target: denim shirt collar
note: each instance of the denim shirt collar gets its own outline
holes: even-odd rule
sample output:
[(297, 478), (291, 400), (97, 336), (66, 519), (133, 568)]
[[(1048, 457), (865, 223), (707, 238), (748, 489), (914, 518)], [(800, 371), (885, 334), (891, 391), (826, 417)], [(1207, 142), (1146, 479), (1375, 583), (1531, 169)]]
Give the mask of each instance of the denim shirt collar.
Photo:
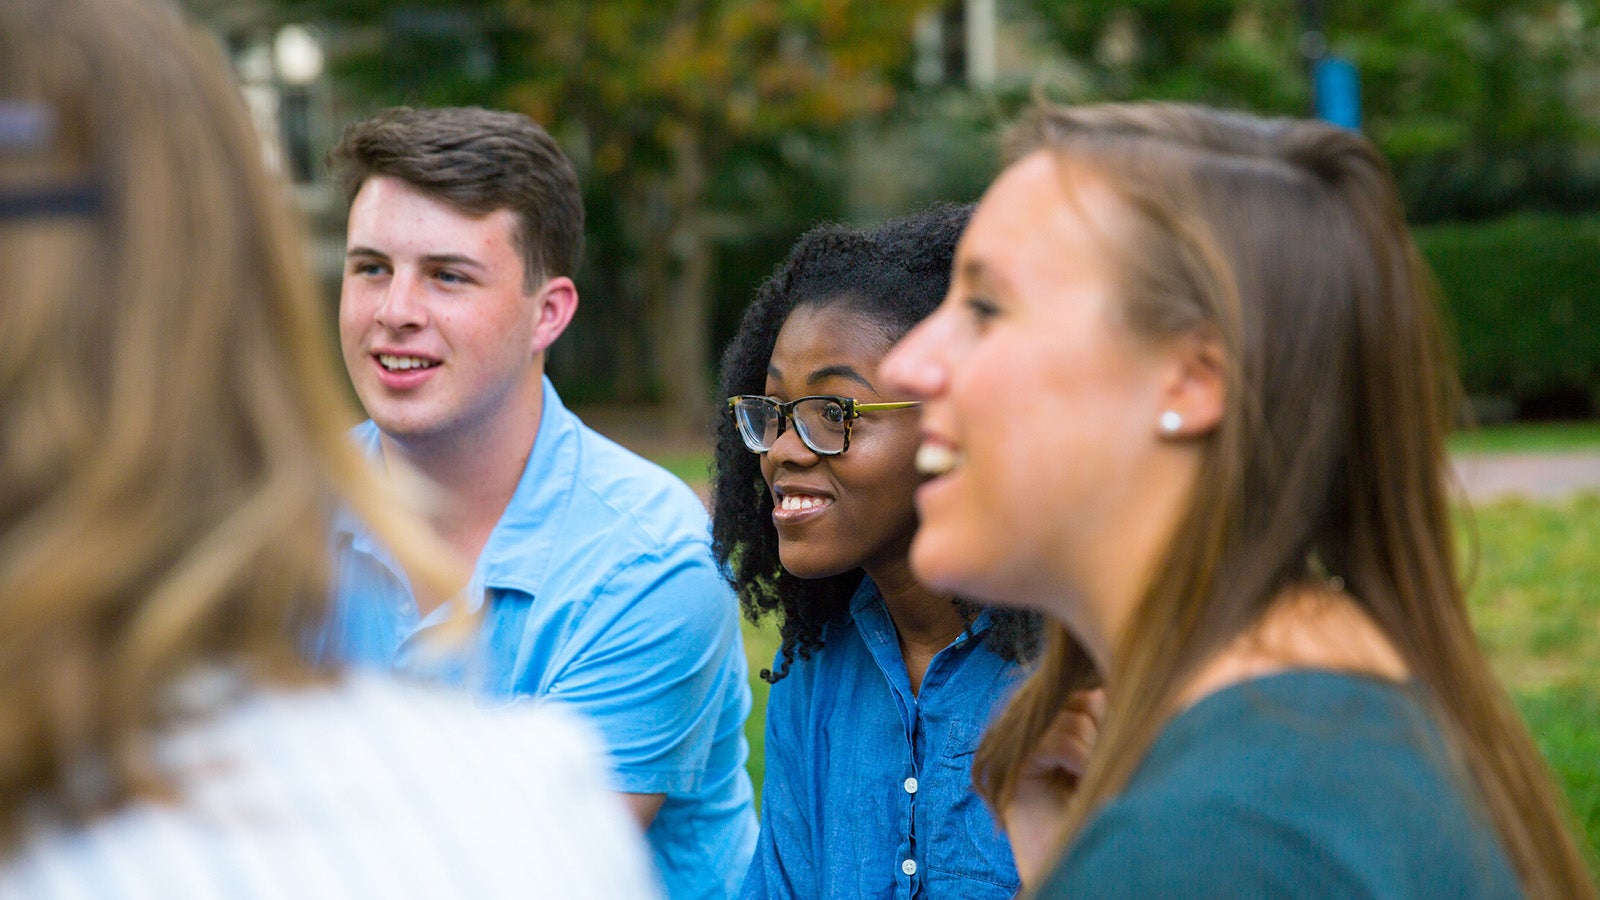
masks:
[[(889, 629), (890, 634), (894, 633), (881, 592), (871, 578), (864, 576), (851, 598), (848, 607), (850, 617), (856, 621), (859, 629), (869, 627), (867, 622), (875, 620), (875, 624)], [(992, 626), (993, 616), (988, 607), (983, 607), (965, 632), (954, 640), (951, 646), (963, 646), (967, 641), (979, 638)]]
[[(870, 577), (864, 577), (850, 601), (850, 614), (868, 652), (890, 685), (901, 707), (902, 714), (909, 722), (915, 702), (896, 630), (880, 591)], [(985, 607), (968, 628), (934, 656), (923, 676), (923, 689), (935, 688), (949, 677), (970, 643), (981, 639), (992, 623), (991, 613)]]

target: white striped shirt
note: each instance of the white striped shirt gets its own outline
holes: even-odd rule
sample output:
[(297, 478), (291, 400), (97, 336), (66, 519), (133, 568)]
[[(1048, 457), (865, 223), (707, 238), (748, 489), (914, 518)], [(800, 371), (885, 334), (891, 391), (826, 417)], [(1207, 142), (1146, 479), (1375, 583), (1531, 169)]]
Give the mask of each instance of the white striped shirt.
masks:
[(605, 758), (584, 722), (553, 705), (518, 704), (497, 710), (478, 709), (465, 696), (405, 685), (372, 675), (350, 675), (336, 686), (290, 691), (255, 691), (209, 720), (185, 727), (160, 742), (158, 757), (178, 781), (179, 803), (138, 802), (80, 828), (59, 827), (36, 815), (14, 854), (0, 868), (0, 898), (83, 900), (294, 898), (655, 898), (660, 893), (638, 829), (606, 782)]

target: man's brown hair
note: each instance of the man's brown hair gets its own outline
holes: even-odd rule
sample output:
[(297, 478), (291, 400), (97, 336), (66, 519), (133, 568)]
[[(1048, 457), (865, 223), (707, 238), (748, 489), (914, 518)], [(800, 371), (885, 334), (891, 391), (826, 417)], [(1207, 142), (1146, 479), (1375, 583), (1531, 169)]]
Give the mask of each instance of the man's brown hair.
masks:
[(526, 283), (530, 290), (546, 278), (574, 273), (582, 254), (584, 213), (577, 177), (572, 164), (545, 129), (521, 114), (468, 107), (420, 109), (394, 106), (348, 126), (328, 160), (343, 179), (351, 201), (369, 177), (391, 176), (468, 214), (485, 215), (501, 209), (513, 211), (521, 222), (512, 239), (524, 258)]

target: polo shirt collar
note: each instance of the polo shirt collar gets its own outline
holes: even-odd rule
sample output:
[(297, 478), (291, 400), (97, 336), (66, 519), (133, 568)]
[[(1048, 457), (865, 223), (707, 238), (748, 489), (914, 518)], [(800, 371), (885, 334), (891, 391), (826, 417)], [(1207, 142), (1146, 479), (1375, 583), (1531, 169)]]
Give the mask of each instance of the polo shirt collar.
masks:
[[(525, 468), (507, 508), (481, 551), (470, 591), (477, 596), (478, 588), (514, 590), (537, 596), (556, 544), (563, 534), (578, 467), (581, 441), (579, 420), (563, 404), (547, 376), (542, 381), (542, 409), (540, 425)], [(333, 529), (336, 541), (349, 541), (350, 549), (390, 562), (390, 556), (351, 510), (342, 507), (334, 518)], [(351, 438), (370, 459), (381, 459), (378, 428), (370, 419), (351, 431)]]
[[(380, 545), (370, 530), (347, 504), (340, 504), (334, 516), (331, 529), (336, 545), (348, 544), (351, 550), (378, 558), (396, 570), (387, 551)], [(369, 419), (351, 429), (348, 434), (350, 439), (367, 459), (381, 464), (379, 433), (375, 423)]]
[(580, 422), (563, 404), (547, 376), (543, 380), (543, 404), (540, 425), (522, 477), (506, 509), (480, 555), (477, 572), (484, 588), (514, 590), (537, 596), (555, 548), (566, 533), (566, 520), (571, 504), (581, 452)]

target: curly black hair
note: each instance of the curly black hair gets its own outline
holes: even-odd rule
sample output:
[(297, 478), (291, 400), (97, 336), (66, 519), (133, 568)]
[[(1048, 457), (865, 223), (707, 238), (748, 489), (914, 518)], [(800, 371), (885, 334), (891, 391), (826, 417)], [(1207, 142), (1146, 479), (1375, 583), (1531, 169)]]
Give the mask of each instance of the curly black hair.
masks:
[[(890, 339), (896, 339), (937, 308), (948, 289), (955, 246), (972, 212), (972, 206), (946, 204), (867, 230), (829, 224), (805, 233), (757, 294), (723, 356), (720, 381), (721, 395), (763, 394), (771, 355), (783, 323), (798, 307), (841, 304), (880, 323)], [(776, 672), (763, 669), (760, 677), (773, 684), (785, 676), (796, 657), (808, 659), (823, 646), (825, 626), (842, 619), (864, 574), (858, 569), (825, 578), (803, 579), (786, 572), (781, 565), (771, 497), (760, 470), (760, 458), (745, 447), (731, 416), (724, 414), (716, 422), (713, 484), (713, 550), (738, 595), (742, 611), (753, 623), (776, 615), (781, 639), (781, 663)], [(985, 640), (1003, 658), (1013, 661), (1031, 659), (1039, 646), (1042, 619), (1036, 614), (995, 608)], [(957, 598), (952, 601), (969, 625), (983, 607)]]

